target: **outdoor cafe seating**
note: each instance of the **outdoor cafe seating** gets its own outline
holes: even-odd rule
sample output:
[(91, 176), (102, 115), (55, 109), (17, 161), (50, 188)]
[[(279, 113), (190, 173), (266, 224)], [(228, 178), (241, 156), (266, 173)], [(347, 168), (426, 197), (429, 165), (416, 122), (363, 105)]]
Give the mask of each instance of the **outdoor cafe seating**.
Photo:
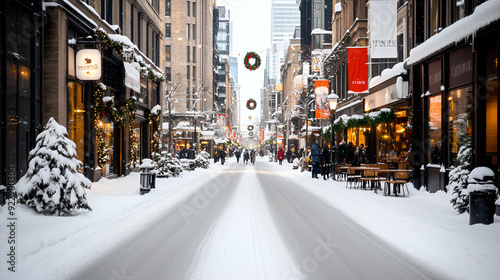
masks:
[(408, 174), (413, 171), (407, 168), (406, 163), (399, 163), (395, 168), (388, 163), (380, 163), (376, 164), (363, 164), (360, 166), (352, 166), (348, 164), (336, 165), (337, 180), (345, 178), (346, 182), (346, 188), (355, 188), (370, 189), (377, 193), (378, 190), (382, 190), (382, 183), (383, 185), (383, 194), (387, 196), (390, 195), (398, 196), (401, 194), (405, 196), (409, 194), (408, 183)]

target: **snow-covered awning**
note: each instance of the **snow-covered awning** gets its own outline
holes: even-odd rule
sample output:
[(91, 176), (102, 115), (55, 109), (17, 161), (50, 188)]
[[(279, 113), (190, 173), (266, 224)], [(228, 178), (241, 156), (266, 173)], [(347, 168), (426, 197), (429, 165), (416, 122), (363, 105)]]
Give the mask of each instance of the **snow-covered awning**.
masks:
[(417, 63), (451, 45), (456, 44), (470, 36), (474, 37), (478, 30), (500, 19), (500, 1), (487, 1), (476, 7), (474, 13), (460, 20), (445, 28), (439, 33), (433, 36), (421, 44), (410, 51), (410, 56), (406, 62), (410, 65)]
[(373, 77), (369, 82), (369, 88), (372, 88), (396, 76), (407, 74), (407, 70), (404, 68), (404, 64), (405, 63), (401, 62), (396, 64), (391, 68), (384, 69), (381, 73), (381, 75)]
[(324, 30), (320, 28), (317, 28), (312, 30), (311, 35), (332, 35), (332, 31)]
[(124, 63), (125, 73), (125, 78), (124, 82), (125, 86), (135, 91), (136, 92), (140, 92), (141, 88), (140, 87), (140, 66), (138, 63), (134, 62), (133, 63), (123, 62)]

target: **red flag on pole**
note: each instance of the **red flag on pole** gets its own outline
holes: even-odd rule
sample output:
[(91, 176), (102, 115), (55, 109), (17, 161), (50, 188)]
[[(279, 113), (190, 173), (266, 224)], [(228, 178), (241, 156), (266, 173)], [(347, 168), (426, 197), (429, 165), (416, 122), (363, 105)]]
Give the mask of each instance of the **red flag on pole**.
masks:
[(315, 83), (315, 103), (316, 101), (315, 118), (318, 119), (328, 119), (330, 114), (328, 103), (329, 85), (329, 81), (327, 80), (316, 80)]
[(367, 47), (351, 47), (347, 48), (348, 56), (348, 73), (349, 83), (348, 87), (349, 93), (359, 93), (368, 91), (367, 70)]

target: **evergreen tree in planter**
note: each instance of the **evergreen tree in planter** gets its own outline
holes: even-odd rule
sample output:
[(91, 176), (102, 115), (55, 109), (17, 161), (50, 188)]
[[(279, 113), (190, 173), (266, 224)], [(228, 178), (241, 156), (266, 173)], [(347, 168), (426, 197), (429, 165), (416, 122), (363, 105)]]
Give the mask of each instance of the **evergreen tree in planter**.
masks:
[(36, 140), (36, 147), (29, 153), (28, 169), (26, 174), (21, 178), (16, 187), (18, 202), (32, 208), (39, 213), (53, 215), (69, 215), (73, 211), (77, 209), (84, 209), (91, 210), (87, 202), (85, 188), (91, 188), (91, 181), (86, 178), (76, 170), (83, 164), (76, 157), (76, 144), (66, 137), (67, 133), (66, 127), (60, 126), (52, 117), (48, 122), (43, 132), (39, 134)]
[(447, 187), (448, 190), (453, 189), (452, 198), (450, 202), (454, 208), (460, 214), (467, 212), (469, 212), (469, 196), (467, 190), (467, 183), (468, 177), (472, 169), (472, 145), (470, 136), (466, 136), (463, 141), (461, 141), (462, 146), (461, 146), (457, 155), (457, 162), (458, 166), (453, 169), (450, 173), (449, 185)]
[(160, 153), (155, 153), (153, 154), (153, 158), (157, 166), (158, 173), (158, 177), (179, 177), (181, 172), (183, 171), (182, 166), (179, 160), (175, 158), (169, 153), (165, 151), (162, 151), (160, 155)]
[(195, 162), (196, 167), (201, 168), (208, 169), (210, 164), (209, 159), (209, 153), (205, 151), (201, 151), (194, 160)]

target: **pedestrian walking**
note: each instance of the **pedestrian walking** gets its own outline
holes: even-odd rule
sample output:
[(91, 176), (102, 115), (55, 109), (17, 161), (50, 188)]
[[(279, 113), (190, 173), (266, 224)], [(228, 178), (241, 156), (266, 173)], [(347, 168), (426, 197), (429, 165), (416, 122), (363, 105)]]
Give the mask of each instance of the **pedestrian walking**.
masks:
[(219, 156), (221, 163), (221, 165), (224, 165), (226, 154), (225, 150), (223, 149), (222, 148), (219, 152)]
[(280, 148), (277, 155), (277, 159), (279, 160), (279, 165), (282, 165), (282, 162), (284, 158), (284, 153), (282, 148)]
[(184, 158), (188, 158), (188, 151), (185, 147), (180, 151), (179, 158), (183, 159)]
[(256, 153), (255, 149), (252, 149), (250, 157), (251, 157), (251, 160), (252, 164), (255, 164), (256, 157)]
[(241, 156), (241, 152), (238, 148), (235, 152), (235, 156), (237, 160), (237, 163), (239, 163), (239, 160)]
[(311, 153), (312, 173), (312, 178), (314, 178), (319, 179), (318, 175), (319, 171), (319, 167), (321, 160), (321, 156), (322, 156), (320, 147), (319, 146), (317, 143), (314, 143), (311, 147)]
[(327, 146), (323, 148), (321, 163), (321, 175), (322, 175), (324, 180), (326, 180), (329, 178), (330, 162), (330, 152)]
[(249, 158), (250, 160), (250, 155), (247, 149), (245, 149), (244, 153), (243, 162), (246, 164), (248, 164)]
[(292, 159), (292, 152), (290, 148), (289, 147), (286, 154), (287, 162), (290, 163), (291, 163)]

